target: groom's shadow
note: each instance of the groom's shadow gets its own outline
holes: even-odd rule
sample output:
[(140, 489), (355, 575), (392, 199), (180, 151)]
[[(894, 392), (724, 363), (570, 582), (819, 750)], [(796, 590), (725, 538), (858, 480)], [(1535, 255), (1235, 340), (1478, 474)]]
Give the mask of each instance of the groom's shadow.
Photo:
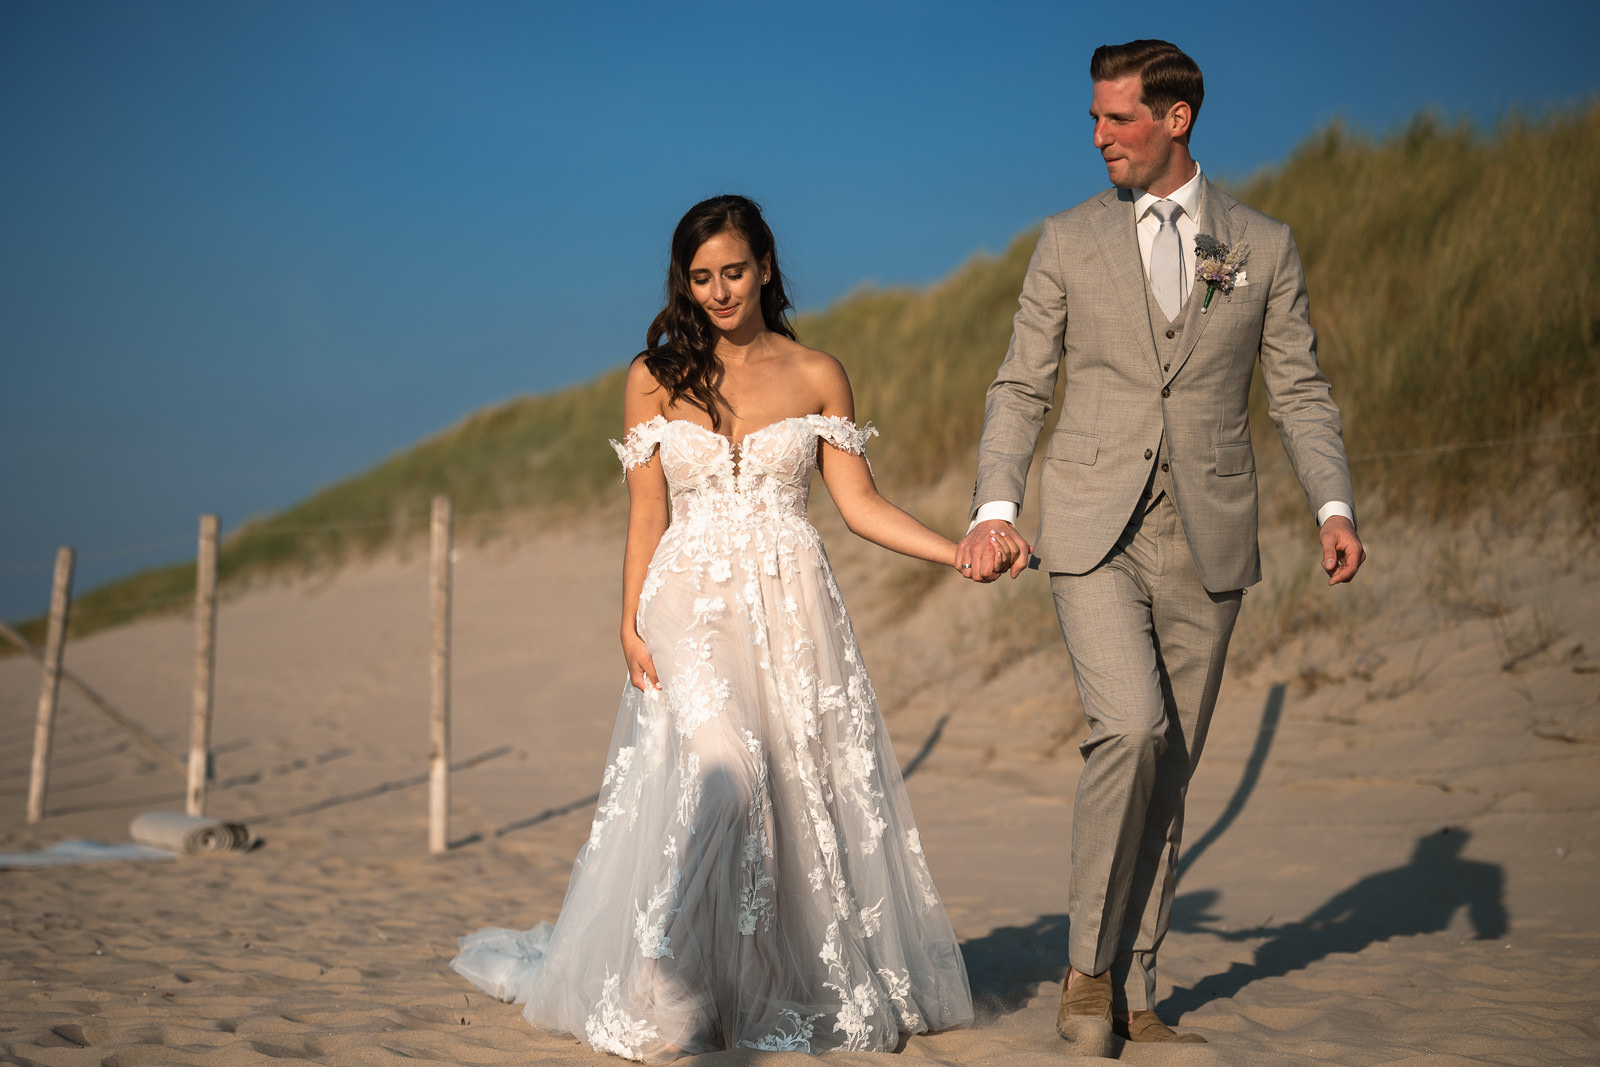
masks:
[(1231, 997), (1256, 980), (1285, 976), (1334, 954), (1358, 952), (1376, 942), (1445, 931), (1457, 913), (1464, 909), (1478, 939), (1489, 940), (1503, 936), (1510, 926), (1503, 895), (1504, 873), (1498, 865), (1463, 859), (1461, 854), (1471, 835), (1466, 831), (1448, 827), (1418, 839), (1409, 863), (1368, 876), (1338, 893), (1299, 921), (1244, 930), (1216, 929), (1209, 911), (1220, 895), (1212, 889), (1182, 894), (1174, 901), (1172, 931), (1207, 933), (1225, 940), (1250, 940), (1265, 937), (1250, 964), (1234, 963), (1223, 973), (1208, 976), (1189, 988), (1178, 988), (1158, 1006), (1163, 1017), (1175, 1020), (1217, 998)]
[[(1509, 926), (1503, 896), (1504, 874), (1499, 866), (1461, 858), (1470, 833), (1449, 827), (1419, 839), (1408, 864), (1369, 876), (1339, 892), (1300, 921), (1242, 931), (1221, 930), (1210, 913), (1221, 893), (1208, 889), (1179, 894), (1173, 902), (1170, 929), (1177, 933), (1202, 934), (1237, 941), (1266, 938), (1250, 964), (1233, 964), (1225, 973), (1205, 977), (1193, 987), (1176, 989), (1159, 1007), (1170, 1021), (1219, 997), (1231, 997), (1256, 979), (1284, 976), (1338, 952), (1354, 953), (1375, 942), (1445, 930), (1457, 912), (1465, 908), (1478, 939), (1500, 938)], [(1068, 950), (1068, 916), (1045, 915), (1023, 927), (1002, 927), (961, 946), (980, 1017), (991, 1018), (1021, 1010), (1043, 982), (1059, 983), (1064, 976)], [(1178, 868), (1180, 876), (1233, 825), (1255, 790), (1274, 741), (1286, 694), (1281, 684), (1269, 692), (1254, 746), (1236, 790), (1216, 822), (1185, 851)]]
[[(1503, 894), (1504, 874), (1499, 865), (1464, 859), (1461, 855), (1471, 833), (1448, 827), (1419, 839), (1408, 864), (1371, 875), (1336, 894), (1299, 921), (1242, 930), (1222, 930), (1211, 911), (1221, 895), (1211, 888), (1181, 894), (1174, 900), (1171, 927), (1174, 933), (1207, 934), (1230, 942), (1266, 938), (1249, 964), (1234, 963), (1224, 973), (1207, 976), (1190, 988), (1177, 988), (1157, 1007), (1164, 1019), (1175, 1020), (1215, 999), (1232, 997), (1254, 981), (1284, 976), (1337, 953), (1356, 953), (1376, 942), (1445, 931), (1458, 912), (1464, 910), (1478, 940), (1501, 938), (1510, 927)], [(980, 1021), (1022, 1010), (1042, 982), (1059, 983), (1064, 976), (1068, 949), (1068, 916), (1044, 915), (1026, 926), (998, 928), (961, 946)]]

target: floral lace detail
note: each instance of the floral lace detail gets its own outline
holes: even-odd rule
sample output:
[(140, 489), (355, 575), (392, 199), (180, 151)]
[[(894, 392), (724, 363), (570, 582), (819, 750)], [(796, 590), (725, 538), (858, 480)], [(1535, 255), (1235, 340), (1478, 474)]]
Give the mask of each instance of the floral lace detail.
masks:
[(886, 968), (880, 968), (878, 974), (884, 983), (887, 996), (896, 1009), (899, 1029), (904, 1032), (916, 1032), (922, 1028), (921, 1015), (910, 1007), (911, 990), (909, 973), (903, 969), (898, 973)]
[(597, 1050), (636, 1060), (640, 1059), (644, 1048), (660, 1041), (660, 1032), (646, 1021), (633, 1018), (622, 1007), (619, 994), (621, 975), (611, 973), (608, 968), (599, 1000), (586, 1021), (585, 1034), (591, 1046)]
[(929, 871), (920, 838), (920, 830), (913, 828), (906, 834), (906, 846), (910, 857), (914, 875), (925, 909), (931, 909), (939, 906), (940, 902)]
[(628, 430), (621, 443), (614, 439), (609, 440), (609, 444), (616, 453), (624, 468), (624, 475), (649, 461), (658, 446), (668, 420), (659, 415)]
[[(878, 433), (871, 425), (860, 429), (843, 417), (814, 415), (782, 419), (745, 435), (737, 445), (725, 436), (686, 420), (669, 420), (659, 415), (628, 430), (622, 442), (611, 442), (627, 473), (658, 455), (669, 484), (673, 523), (686, 534), (709, 522), (738, 527), (767, 521), (769, 517), (809, 525), (804, 516), (818, 439), (852, 454), (863, 455), (866, 441)], [(698, 563), (700, 569), (726, 561), (726, 555), (719, 551), (709, 551)], [(724, 546), (714, 544), (703, 547), (713, 550)]]
[(605, 830), (612, 820), (623, 813), (621, 793), (635, 750), (634, 746), (623, 746), (617, 750), (615, 756), (605, 769), (602, 780), (601, 799), (597, 806), (591, 828), (590, 847), (598, 847)]
[(755, 1041), (745, 1040), (740, 1042), (740, 1046), (765, 1051), (793, 1051), (810, 1054), (811, 1050), (810, 1041), (813, 1035), (815, 1022), (821, 1015), (802, 1016), (792, 1009), (780, 1009), (780, 1016), (788, 1023), (788, 1030), (781, 1024), (768, 1034)]
[(843, 451), (856, 455), (864, 455), (866, 444), (873, 436), (879, 436), (879, 431), (870, 423), (858, 428), (851, 420), (840, 416), (826, 416), (818, 414), (805, 417), (806, 423), (817, 435)]
[(846, 1039), (838, 1046), (841, 1050), (854, 1051), (865, 1049), (873, 1028), (866, 1020), (877, 1013), (878, 1001), (871, 982), (866, 980), (851, 987), (849, 969), (844, 960), (841, 947), (839, 922), (833, 922), (828, 929), (819, 958), (826, 964), (830, 978), (822, 984), (836, 993), (841, 1003), (833, 1030), (844, 1033)]
[(678, 650), (692, 666), (682, 676), (665, 684), (670, 711), (678, 733), (686, 739), (692, 738), (696, 731), (721, 712), (729, 700), (731, 688), (728, 682), (717, 677), (712, 660), (713, 642), (708, 638), (689, 635), (679, 641)]
[(742, 851), (741, 888), (739, 907), (739, 931), (746, 936), (771, 931), (776, 912), (776, 880), (769, 869), (774, 853), (767, 829), (772, 817), (768, 792), (768, 771), (761, 744), (752, 731), (744, 730), (744, 743), (755, 764), (755, 784), (747, 817), (747, 828)]
[(641, 953), (647, 959), (672, 958), (674, 954), (665, 929), (679, 909), (675, 903), (682, 885), (679, 863), (677, 839), (669, 838), (663, 852), (670, 862), (670, 867), (651, 895), (641, 907), (636, 905), (634, 933)]
[(700, 773), (700, 762), (698, 753), (685, 751), (680, 753), (678, 776), (681, 789), (676, 805), (675, 823), (693, 833), (695, 825), (695, 817), (703, 797), (704, 783)]
[(803, 425), (816, 437), (852, 455), (864, 455), (867, 443), (872, 437), (879, 436), (879, 431), (870, 423), (857, 427), (853, 421), (845, 417), (814, 414), (783, 419), (746, 434), (742, 441), (735, 443), (724, 435), (684, 420), (669, 420), (659, 414), (629, 429), (621, 442), (610, 438), (609, 443), (623, 466), (624, 475), (649, 462), (675, 425), (690, 426), (701, 434), (723, 439), (728, 452), (730, 472), (737, 473), (746, 444), (763, 434), (798, 423)]
[(862, 932), (865, 937), (871, 937), (878, 933), (882, 920), (882, 909), (886, 898), (880, 898), (876, 905), (861, 908), (858, 917)]

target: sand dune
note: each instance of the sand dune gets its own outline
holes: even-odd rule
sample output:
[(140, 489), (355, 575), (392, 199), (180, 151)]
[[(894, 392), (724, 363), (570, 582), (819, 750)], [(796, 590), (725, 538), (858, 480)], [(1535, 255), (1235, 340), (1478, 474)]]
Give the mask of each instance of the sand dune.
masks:
[[(427, 599), (422, 559), (391, 558), (237, 595), (222, 608), (212, 812), (248, 822), (264, 843), (250, 854), (0, 872), (0, 1060), (28, 1065), (244, 1064), (274, 1061), (602, 1064), (583, 1044), (530, 1030), (515, 1008), (486, 999), (445, 968), (457, 935), (488, 923), (526, 925), (555, 915), (588, 820), (624, 672), (615, 645), (619, 542), (607, 531), (463, 548), (457, 572), (455, 700), (453, 850), (430, 858), (426, 842)], [(1306, 556), (1300, 528), (1269, 543), (1269, 582), (1251, 593), (1204, 763), (1192, 789), (1186, 869), (1163, 962), (1162, 1014), (1210, 1037), (1209, 1046), (1124, 1048), (1120, 1059), (1147, 1064), (1565, 1064), (1600, 1063), (1600, 552), (1582, 532), (1504, 542), (1372, 529), (1373, 558), (1359, 588), (1312, 596), (1297, 570)], [(903, 765), (934, 872), (962, 941), (982, 1014), (975, 1030), (911, 1039), (903, 1058), (971, 1067), (1065, 1062), (1052, 1025), (1066, 942), (1064, 902), (1078, 731), (1065, 656), (1038, 633), (1037, 592), (973, 588), (953, 577), (886, 585), (883, 557), (827, 532)], [(37, 669), (15, 656), (0, 662), (0, 852), (43, 847), (69, 837), (126, 842), (129, 818), (146, 808), (181, 808), (183, 782), (68, 692), (59, 721), (48, 819), (23, 822)], [(192, 627), (186, 618), (150, 620), (73, 644), (68, 664), (180, 753), (185, 747)], [(1316, 628), (1286, 641), (1278, 624), (1302, 602), (1326, 607)], [(736, 1052), (690, 1063), (813, 1063), (799, 1055)], [(880, 1062), (885, 1056), (838, 1054), (829, 1064)]]

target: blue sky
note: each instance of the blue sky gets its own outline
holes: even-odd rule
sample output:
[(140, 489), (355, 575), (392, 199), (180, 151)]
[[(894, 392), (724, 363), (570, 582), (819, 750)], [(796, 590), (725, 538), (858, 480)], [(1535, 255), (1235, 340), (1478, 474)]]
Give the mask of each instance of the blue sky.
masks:
[(0, 5), (0, 572), (0, 618), (17, 619), (47, 605), (50, 562), (59, 543), (80, 551), (79, 588), (189, 553), (200, 512), (219, 511), (227, 528), (286, 506), (493, 402), (586, 379), (633, 356), (658, 305), (667, 239), (680, 213), (704, 195), (743, 191), (764, 203), (800, 307), (818, 308), (859, 286), (929, 283), (1105, 184), (1089, 139), (1087, 58), (1098, 43), (1162, 35), (1185, 47), (1206, 71), (1207, 95), (1193, 150), (1210, 174), (1239, 177), (1274, 163), (1330, 119), (1381, 135), (1423, 109), (1489, 126), (1512, 108), (1535, 114), (1595, 97), (1600, 4), (1558, 3), (1141, 4), (812, 3), (804, 5), (252, 0), (5, 0)]

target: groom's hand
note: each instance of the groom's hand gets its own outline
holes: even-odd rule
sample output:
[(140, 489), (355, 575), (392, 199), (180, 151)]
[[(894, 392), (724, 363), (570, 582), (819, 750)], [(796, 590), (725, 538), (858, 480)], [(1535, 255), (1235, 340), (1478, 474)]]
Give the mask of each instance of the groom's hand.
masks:
[(1341, 515), (1332, 515), (1323, 522), (1319, 535), (1323, 553), (1322, 565), (1329, 578), (1329, 586), (1350, 582), (1367, 556), (1351, 519)]
[(974, 526), (957, 546), (956, 565), (962, 575), (984, 583), (992, 582), (1008, 569), (1014, 579), (1026, 568), (1032, 549), (1011, 523), (1000, 520), (987, 520)]

